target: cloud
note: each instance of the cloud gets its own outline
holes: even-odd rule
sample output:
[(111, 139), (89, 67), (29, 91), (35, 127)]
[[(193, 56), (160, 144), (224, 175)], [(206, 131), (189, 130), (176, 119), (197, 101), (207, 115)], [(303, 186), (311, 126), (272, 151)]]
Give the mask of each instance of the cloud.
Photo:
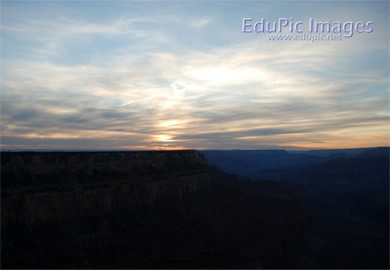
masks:
[(193, 19), (190, 21), (190, 25), (195, 28), (203, 28), (211, 24), (214, 20), (214, 18), (210, 17), (202, 17), (204, 18), (199, 18)]
[[(359, 143), (371, 146), (388, 143), (388, 86), (387, 66), (374, 65), (368, 70), (359, 70), (356, 63), (364, 63), (358, 57), (387, 56), (383, 45), (375, 44), (375, 36), (338, 43), (276, 43), (256, 38), (246, 38), (239, 33), (236, 40), (228, 44), (215, 43), (210, 47), (201, 48), (175, 43), (176, 39), (189, 36), (173, 28), (181, 18), (161, 20), (161, 17), (125, 17), (101, 21), (63, 17), (54, 22), (46, 18), (3, 24), (2, 28), (10, 45), (4, 49), (3, 74), (1, 82), (1, 143), (7, 147), (22, 148), (72, 148), (129, 149), (223, 148), (292, 147), (347, 147)], [(193, 16), (192, 27), (205, 27), (217, 20), (212, 17)], [(28, 46), (14, 49), (9, 46), (25, 40)], [(202, 42), (210, 42), (210, 35), (196, 34)], [(39, 57), (22, 57), (15, 52), (21, 52)], [(219, 35), (232, 32), (230, 28), (222, 28)]]

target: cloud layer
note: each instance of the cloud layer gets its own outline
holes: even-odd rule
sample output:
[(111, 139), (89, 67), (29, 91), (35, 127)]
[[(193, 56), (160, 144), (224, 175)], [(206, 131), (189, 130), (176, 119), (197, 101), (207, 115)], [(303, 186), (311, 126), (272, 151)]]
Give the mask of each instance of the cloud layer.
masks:
[[(23, 2), (12, 4), (2, 1), (2, 8), (11, 15), (3, 16), (1, 25), (2, 37), (1, 124), (1, 144), (4, 149), (144, 149), (210, 148), (214, 149), (297, 148), (332, 148), (389, 145), (388, 48), (388, 34), (386, 29), (387, 13), (377, 14), (375, 7), (368, 11), (363, 1), (358, 11), (375, 22), (375, 31), (369, 35), (355, 37), (338, 42), (272, 42), (261, 36), (248, 36), (240, 32), (240, 18), (251, 12), (251, 7), (243, 8), (239, 4), (221, 3), (219, 8), (210, 8), (205, 14), (200, 5), (169, 2), (163, 11), (150, 3), (143, 4), (136, 2), (119, 3), (102, 18), (98, 16), (104, 9), (104, 3), (92, 11), (73, 5), (46, 4), (47, 9), (60, 16), (56, 19), (48, 15), (33, 14), (39, 7), (25, 7)], [(283, 16), (272, 10), (262, 16)], [(336, 3), (328, 6), (330, 12)], [(260, 3), (251, 3), (256, 8)]]

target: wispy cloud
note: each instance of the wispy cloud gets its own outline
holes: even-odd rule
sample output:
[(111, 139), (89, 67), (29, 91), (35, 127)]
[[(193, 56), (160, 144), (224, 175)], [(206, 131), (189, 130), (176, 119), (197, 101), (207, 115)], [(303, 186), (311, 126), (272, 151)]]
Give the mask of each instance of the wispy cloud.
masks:
[[(2, 49), (3, 73), (1, 84), (1, 145), (10, 148), (56, 148), (155, 149), (198, 148), (329, 147), (368, 146), (388, 144), (389, 125), (388, 66), (372, 62), (370, 70), (362, 70), (356, 65), (365, 63), (370, 57), (387, 56), (387, 47), (376, 43), (385, 33), (374, 33), (369, 37), (335, 43), (276, 43), (241, 36), (229, 44), (216, 43), (203, 48), (175, 42), (179, 39), (192, 38), (193, 32), (185, 32), (178, 24), (181, 20), (196, 29), (210, 27), (218, 21), (227, 21), (231, 17), (193, 16), (187, 21), (184, 13), (173, 18), (167, 14), (163, 22), (157, 10), (148, 10), (149, 16), (127, 16), (110, 18), (105, 21), (67, 17), (52, 21), (47, 18), (21, 19), (15, 23), (8, 22), (2, 23), (2, 39), (9, 44)], [(195, 34), (203, 42), (210, 42), (209, 33), (203, 32)], [(222, 35), (233, 31), (228, 26), (218, 30)], [(365, 54), (364, 61), (358, 58)]]
[(192, 19), (190, 23), (191, 26), (197, 28), (202, 28), (207, 26), (211, 24), (214, 19), (213, 17), (202, 17), (200, 18)]

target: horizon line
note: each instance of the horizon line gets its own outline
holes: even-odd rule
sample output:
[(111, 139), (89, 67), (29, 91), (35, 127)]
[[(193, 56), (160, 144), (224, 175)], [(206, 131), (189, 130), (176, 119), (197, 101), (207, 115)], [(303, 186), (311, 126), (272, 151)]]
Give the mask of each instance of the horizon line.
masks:
[(386, 148), (390, 148), (390, 146), (375, 146), (371, 147), (365, 147), (343, 148), (308, 148), (294, 149), (272, 148), (268, 148), (246, 149), (198, 149), (194, 148), (172, 149), (27, 149), (29, 148), (23, 149), (0, 149), (0, 153), (3, 152), (145, 152), (172, 151), (233, 151), (287, 151), (291, 152), (298, 151), (318, 151), (341, 150), (354, 150), (363, 149)]

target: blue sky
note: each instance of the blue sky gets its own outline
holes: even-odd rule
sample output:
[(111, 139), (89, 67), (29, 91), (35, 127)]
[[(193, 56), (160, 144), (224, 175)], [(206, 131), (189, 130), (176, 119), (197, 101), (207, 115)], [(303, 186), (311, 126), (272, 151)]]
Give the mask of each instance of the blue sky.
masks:
[[(168, 149), (194, 148), (198, 149), (329, 148), (341, 148), (389, 145), (389, 38), (388, 33), (389, 1), (120, 1), (1, 1), (1, 145), (3, 149)], [(319, 21), (362, 22), (373, 21), (373, 33), (357, 33), (340, 41), (270, 41), (267, 33), (241, 33), (242, 19), (249, 17), (256, 21), (264, 18), (270, 22), (283, 18), (292, 18), (307, 25), (309, 18)]]

